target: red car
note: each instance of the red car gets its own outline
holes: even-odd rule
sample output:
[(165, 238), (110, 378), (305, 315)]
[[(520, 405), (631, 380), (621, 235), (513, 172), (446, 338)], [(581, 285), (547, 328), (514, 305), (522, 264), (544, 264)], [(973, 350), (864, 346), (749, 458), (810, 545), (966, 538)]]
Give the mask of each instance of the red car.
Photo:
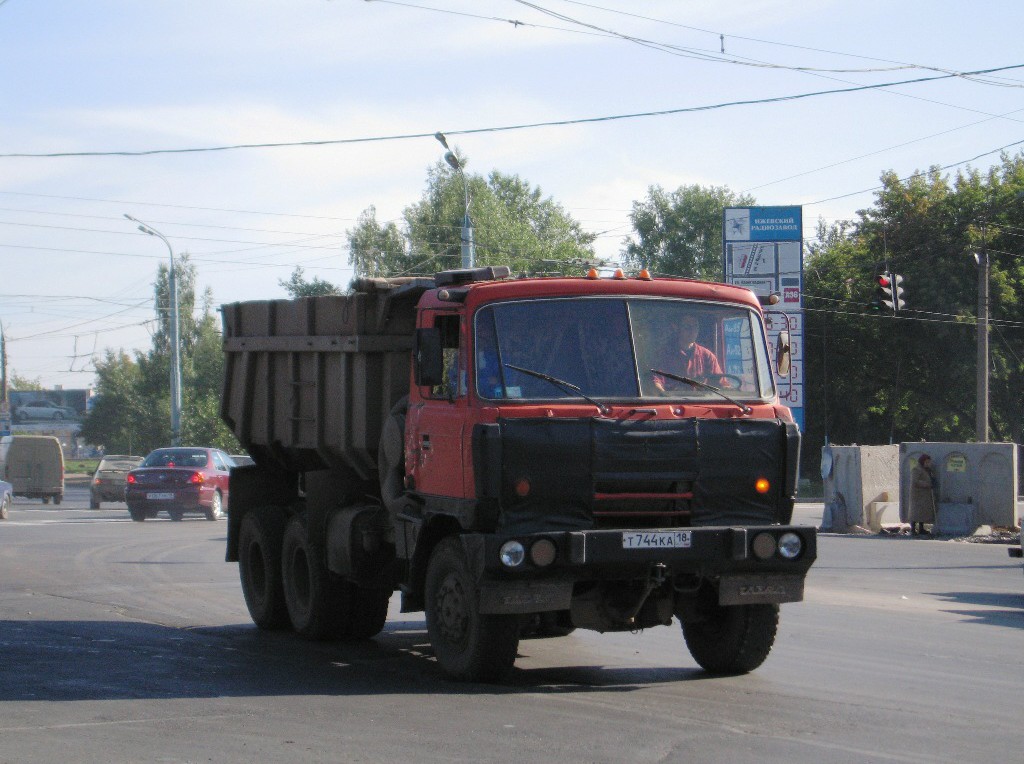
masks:
[(172, 520), (180, 521), (185, 513), (202, 513), (210, 522), (223, 518), (228, 502), (228, 484), (230, 468), (235, 464), (227, 453), (218, 449), (197, 447), (172, 447), (154, 450), (145, 458), (140, 466), (127, 474), (125, 497), (132, 520), (138, 522), (155, 517), (161, 510), (166, 511)]

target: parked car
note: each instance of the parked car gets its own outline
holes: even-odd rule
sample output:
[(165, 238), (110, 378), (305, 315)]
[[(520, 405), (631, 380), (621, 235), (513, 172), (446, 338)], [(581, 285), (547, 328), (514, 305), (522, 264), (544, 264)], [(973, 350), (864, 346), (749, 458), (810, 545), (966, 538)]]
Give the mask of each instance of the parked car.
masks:
[(90, 508), (99, 509), (102, 501), (124, 501), (127, 473), (141, 465), (143, 460), (142, 456), (120, 455), (105, 455), (101, 459), (92, 479), (90, 490)]
[(200, 447), (171, 447), (157, 449), (150, 453), (139, 467), (129, 472), (126, 478), (125, 498), (132, 520), (138, 522), (155, 517), (161, 511), (166, 511), (172, 520), (180, 521), (185, 513), (202, 513), (210, 522), (223, 518), (228, 505), (228, 481), (230, 468), (234, 466), (230, 456), (220, 449)]
[(59, 405), (49, 400), (40, 400), (21, 405), (16, 408), (13, 415), (14, 420), (20, 422), (31, 420), (47, 420), (58, 421), (68, 419), (75, 419), (79, 416), (75, 409)]
[(13, 501), (13, 487), (11, 483), (0, 480), (0, 520), (4, 520), (8, 519), (10, 507)]

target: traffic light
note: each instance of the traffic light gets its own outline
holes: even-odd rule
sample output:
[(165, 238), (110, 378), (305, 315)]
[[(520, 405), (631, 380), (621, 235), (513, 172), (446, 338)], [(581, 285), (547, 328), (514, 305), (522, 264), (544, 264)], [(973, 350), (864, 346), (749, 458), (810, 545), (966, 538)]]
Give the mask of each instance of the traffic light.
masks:
[(904, 290), (901, 285), (903, 281), (902, 275), (896, 274), (890, 274), (892, 300), (894, 314), (905, 308), (905, 302), (903, 298)]
[(874, 299), (866, 306), (869, 311), (877, 313), (887, 310), (893, 310), (892, 281), (892, 276), (888, 271), (884, 271), (876, 276), (875, 281), (876, 285)]

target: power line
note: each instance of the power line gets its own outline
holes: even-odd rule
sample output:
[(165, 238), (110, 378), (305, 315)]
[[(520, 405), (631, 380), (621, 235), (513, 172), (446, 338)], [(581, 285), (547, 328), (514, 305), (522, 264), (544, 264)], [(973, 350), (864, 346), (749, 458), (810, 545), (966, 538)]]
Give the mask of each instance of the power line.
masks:
[(722, 40), (724, 46), (724, 38), (748, 41), (763, 44), (790, 48), (812, 52), (849, 57), (898, 65), (940, 71), (948, 71), (941, 68), (889, 59), (868, 56), (840, 51), (836, 51), (745, 36), (688, 25), (597, 5), (579, 0), (561, 0), (567, 3), (599, 10), (606, 12), (699, 32), (712, 35)]
[[(960, 165), (969, 163), (986, 156), (996, 153), (1001, 152), (1018, 145), (1024, 144), (1023, 140), (1007, 144), (1001, 147), (984, 152), (972, 158), (959, 161), (935, 168), (922, 172), (917, 172), (903, 178), (899, 179), (899, 183), (904, 183), (915, 178), (927, 176), (933, 169), (940, 171), (950, 169)], [(836, 200), (847, 198), (853, 196), (878, 190), (884, 188), (881, 184), (873, 187), (828, 198), (811, 202), (804, 203), (804, 206), (810, 206)]]
[[(442, 131), (449, 136), (505, 132), (538, 128), (576, 125), (702, 112), (734, 107), (787, 102), (822, 96), (858, 92), (958, 78), (969, 76), (1024, 68), (1024, 63), (986, 69), (868, 85), (862, 85), (767, 98), (739, 100), (707, 105), (584, 118), (558, 120), (489, 127)], [(436, 131), (421, 133), (412, 133), (342, 139), (238, 144), (216, 146), (132, 151), (92, 151), (36, 153), (1, 153), (0, 158), (138, 157), (145, 156), (219, 152), (248, 149), (311, 147), (334, 145), (344, 145), (426, 138), (433, 138)]]

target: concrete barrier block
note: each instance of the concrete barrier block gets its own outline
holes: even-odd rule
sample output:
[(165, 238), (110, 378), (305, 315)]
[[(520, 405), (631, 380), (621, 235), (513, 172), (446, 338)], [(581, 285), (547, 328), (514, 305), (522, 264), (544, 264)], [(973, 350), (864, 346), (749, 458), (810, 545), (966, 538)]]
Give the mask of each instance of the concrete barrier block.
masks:
[(936, 521), (933, 527), (933, 532), (940, 535), (972, 535), (977, 527), (975, 516), (975, 508), (973, 504), (939, 503), (937, 507)]
[(881, 531), (883, 524), (887, 521), (891, 524), (899, 523), (899, 503), (888, 501), (888, 494), (885, 494), (886, 498), (885, 500), (869, 502), (867, 510), (867, 526), (874, 533), (878, 533)]

